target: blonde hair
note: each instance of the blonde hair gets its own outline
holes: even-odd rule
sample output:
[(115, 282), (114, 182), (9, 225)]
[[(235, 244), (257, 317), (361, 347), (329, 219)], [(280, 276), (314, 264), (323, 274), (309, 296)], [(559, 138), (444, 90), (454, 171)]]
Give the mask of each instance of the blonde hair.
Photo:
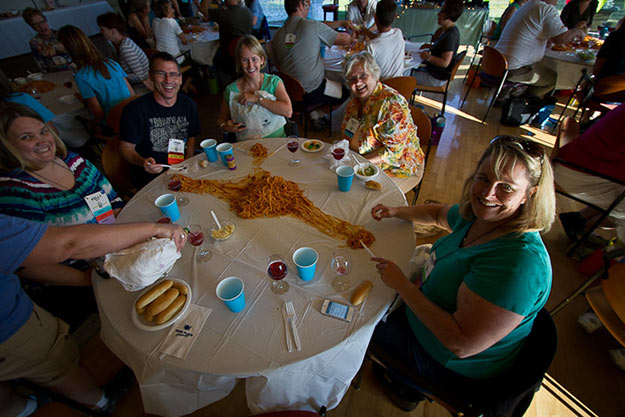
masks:
[(344, 68), (343, 74), (345, 79), (348, 79), (353, 67), (357, 63), (362, 63), (364, 71), (369, 72), (373, 78), (377, 81), (379, 81), (381, 71), (373, 56), (369, 52), (365, 51), (361, 51), (349, 57), (346, 62)]
[(527, 171), (529, 186), (527, 192), (527, 200), (520, 207), (519, 215), (507, 222), (505, 228), (510, 232), (524, 233), (534, 231), (548, 232), (555, 218), (556, 206), (553, 173), (550, 162), (541, 146), (535, 142), (518, 137), (504, 135), (496, 137), (482, 155), (475, 170), (465, 182), (460, 203), (460, 214), (467, 220), (475, 219), (470, 200), (470, 189), (480, 165), (487, 157), (491, 157), (491, 164), (495, 178), (501, 178), (505, 170), (512, 170), (517, 163), (523, 164)]
[(243, 35), (238, 41), (235, 50), (235, 65), (237, 73), (241, 74), (242, 70), (240, 62), (241, 52), (242, 48), (245, 47), (249, 49), (253, 54), (265, 59), (261, 67), (262, 70), (266, 66), (267, 62), (267, 57), (263, 48), (257, 38), (252, 35)]
[(27, 169), (34, 169), (26, 161), (21, 154), (15, 147), (8, 138), (8, 132), (16, 119), (23, 117), (36, 119), (48, 127), (51, 134), (54, 138), (56, 147), (56, 155), (62, 158), (67, 157), (67, 148), (58, 136), (55, 131), (48, 126), (37, 112), (26, 106), (14, 103), (4, 103), (0, 109), (0, 172), (10, 172), (17, 169), (21, 172)]

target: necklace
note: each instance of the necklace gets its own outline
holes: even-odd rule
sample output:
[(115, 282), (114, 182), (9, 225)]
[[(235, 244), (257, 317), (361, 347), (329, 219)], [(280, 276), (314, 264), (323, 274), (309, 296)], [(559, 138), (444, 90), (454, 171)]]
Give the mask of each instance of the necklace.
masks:
[[(460, 247), (466, 247), (486, 236), (498, 229), (501, 225), (502, 224), (499, 224), (494, 227), (479, 235), (475, 238), (471, 239), (470, 241), (466, 241), (468, 235), (471, 229), (468, 230), (467, 233), (461, 242)], [(473, 227), (474, 224), (470, 226)]]
[[(71, 189), (73, 185), (69, 187), (58, 182), (46, 176), (36, 172), (27, 170), (26, 172), (27, 172), (32, 176), (38, 179), (44, 179), (47, 183), (52, 183), (62, 190), (67, 190)], [(58, 163), (55, 158), (52, 162), (52, 163), (60, 167), (69, 171), (73, 178), (73, 174), (71, 170), (64, 164)]]

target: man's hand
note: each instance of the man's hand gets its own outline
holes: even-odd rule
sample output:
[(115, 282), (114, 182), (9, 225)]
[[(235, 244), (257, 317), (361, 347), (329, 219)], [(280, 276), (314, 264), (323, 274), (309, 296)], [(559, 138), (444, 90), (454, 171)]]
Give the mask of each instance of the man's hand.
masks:
[(151, 174), (158, 174), (162, 172), (163, 171), (163, 167), (159, 164), (157, 164), (154, 158), (150, 157), (145, 159), (143, 163), (143, 167), (145, 171)]

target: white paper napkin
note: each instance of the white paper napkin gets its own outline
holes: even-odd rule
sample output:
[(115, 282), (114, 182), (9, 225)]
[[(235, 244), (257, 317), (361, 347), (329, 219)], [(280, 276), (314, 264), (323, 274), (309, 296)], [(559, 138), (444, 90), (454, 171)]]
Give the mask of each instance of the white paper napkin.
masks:
[[(352, 165), (353, 161), (351, 159), (349, 155), (350, 150), (348, 141), (343, 139), (336, 142), (330, 146), (328, 152), (325, 157), (327, 159), (330, 161), (330, 167), (333, 171), (336, 168), (341, 165)], [(332, 155), (332, 151), (336, 148), (343, 148), (345, 151), (344, 157), (340, 160), (337, 161)]]
[(159, 347), (161, 354), (160, 358), (164, 357), (165, 354), (179, 358), (184, 360), (198, 336), (203, 327), (205, 322), (213, 309), (193, 304), (190, 304), (186, 313), (172, 325), (169, 332)]

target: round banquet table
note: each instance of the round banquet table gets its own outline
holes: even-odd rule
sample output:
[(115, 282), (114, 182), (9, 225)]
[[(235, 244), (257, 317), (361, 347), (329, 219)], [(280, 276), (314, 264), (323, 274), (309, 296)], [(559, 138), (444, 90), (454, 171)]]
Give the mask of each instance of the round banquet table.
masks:
[[(590, 74), (596, 60), (584, 61), (579, 58), (576, 50), (568, 51), (557, 51), (547, 48), (542, 62), (547, 66), (554, 69), (557, 74), (555, 90), (570, 90), (575, 89), (578, 82), (582, 74), (582, 69), (586, 69)], [(596, 54), (596, 50), (590, 50)]]
[[(234, 220), (237, 228), (230, 239), (220, 242), (205, 239), (214, 256), (206, 263), (194, 262), (194, 247), (187, 244), (169, 275), (186, 281), (192, 289), (192, 303), (213, 309), (185, 360), (159, 353), (159, 345), (170, 330), (141, 331), (132, 323), (131, 310), (138, 293), (126, 292), (116, 279), (93, 278), (102, 323), (101, 338), (114, 353), (133, 369), (139, 383), (146, 412), (166, 416), (177, 416), (187, 414), (227, 396), (239, 378), (246, 378), (246, 398), (252, 413), (289, 409), (318, 410), (323, 404), (330, 409), (337, 406), (362, 363), (367, 346), (375, 326), (382, 317), (395, 294), (383, 284), (372, 261), (364, 250), (351, 250), (353, 268), (348, 276), (353, 288), (338, 294), (331, 286), (334, 274), (329, 266), (333, 251), (346, 244), (322, 233), (293, 217), (241, 219), (230, 212), (228, 203), (210, 195), (182, 193), (190, 198), (190, 203), (182, 207), (180, 223), (197, 223), (209, 229), (215, 227), (209, 213), (212, 208), (220, 218)], [(364, 227), (375, 235), (376, 240), (371, 248), (376, 255), (392, 259), (403, 267), (407, 266), (416, 241), (411, 223), (395, 219), (376, 222), (370, 215), (370, 208), (380, 201), (390, 205), (406, 205), (405, 197), (388, 176), (381, 174), (377, 179), (383, 187), (382, 191), (368, 190), (356, 177), (349, 193), (338, 191), (336, 176), (329, 167), (328, 146), (316, 153), (296, 151), (302, 166), (292, 168), (287, 164), (293, 155), (286, 149), (286, 139), (261, 139), (270, 154), (260, 167), (297, 183), (311, 201), (324, 212)], [(257, 140), (235, 143), (234, 152), (237, 169), (230, 172), (219, 160), (202, 169), (197, 163), (206, 156), (198, 155), (182, 163), (188, 167), (186, 174), (194, 178), (229, 180), (241, 179), (253, 170), (253, 159), (248, 150)], [(118, 218), (118, 222), (151, 221), (160, 216), (153, 203), (155, 197), (167, 191), (165, 178), (162, 174), (139, 192), (125, 207)], [(349, 323), (322, 315), (319, 308), (326, 298), (349, 304), (352, 289), (365, 279), (373, 280), (373, 290), (362, 304), (356, 307), (353, 321)], [(215, 295), (216, 283), (227, 276), (239, 276), (245, 283), (246, 308), (238, 314), (231, 313)], [(275, 253), (283, 255), (288, 264), (290, 290), (282, 296), (272, 293), (266, 271), (266, 258)], [(295, 249), (304, 245), (318, 250), (319, 258), (315, 280), (305, 283), (299, 279), (291, 257)], [(297, 315), (296, 323), (303, 348), (288, 353), (281, 309), (286, 300), (292, 301)]]

